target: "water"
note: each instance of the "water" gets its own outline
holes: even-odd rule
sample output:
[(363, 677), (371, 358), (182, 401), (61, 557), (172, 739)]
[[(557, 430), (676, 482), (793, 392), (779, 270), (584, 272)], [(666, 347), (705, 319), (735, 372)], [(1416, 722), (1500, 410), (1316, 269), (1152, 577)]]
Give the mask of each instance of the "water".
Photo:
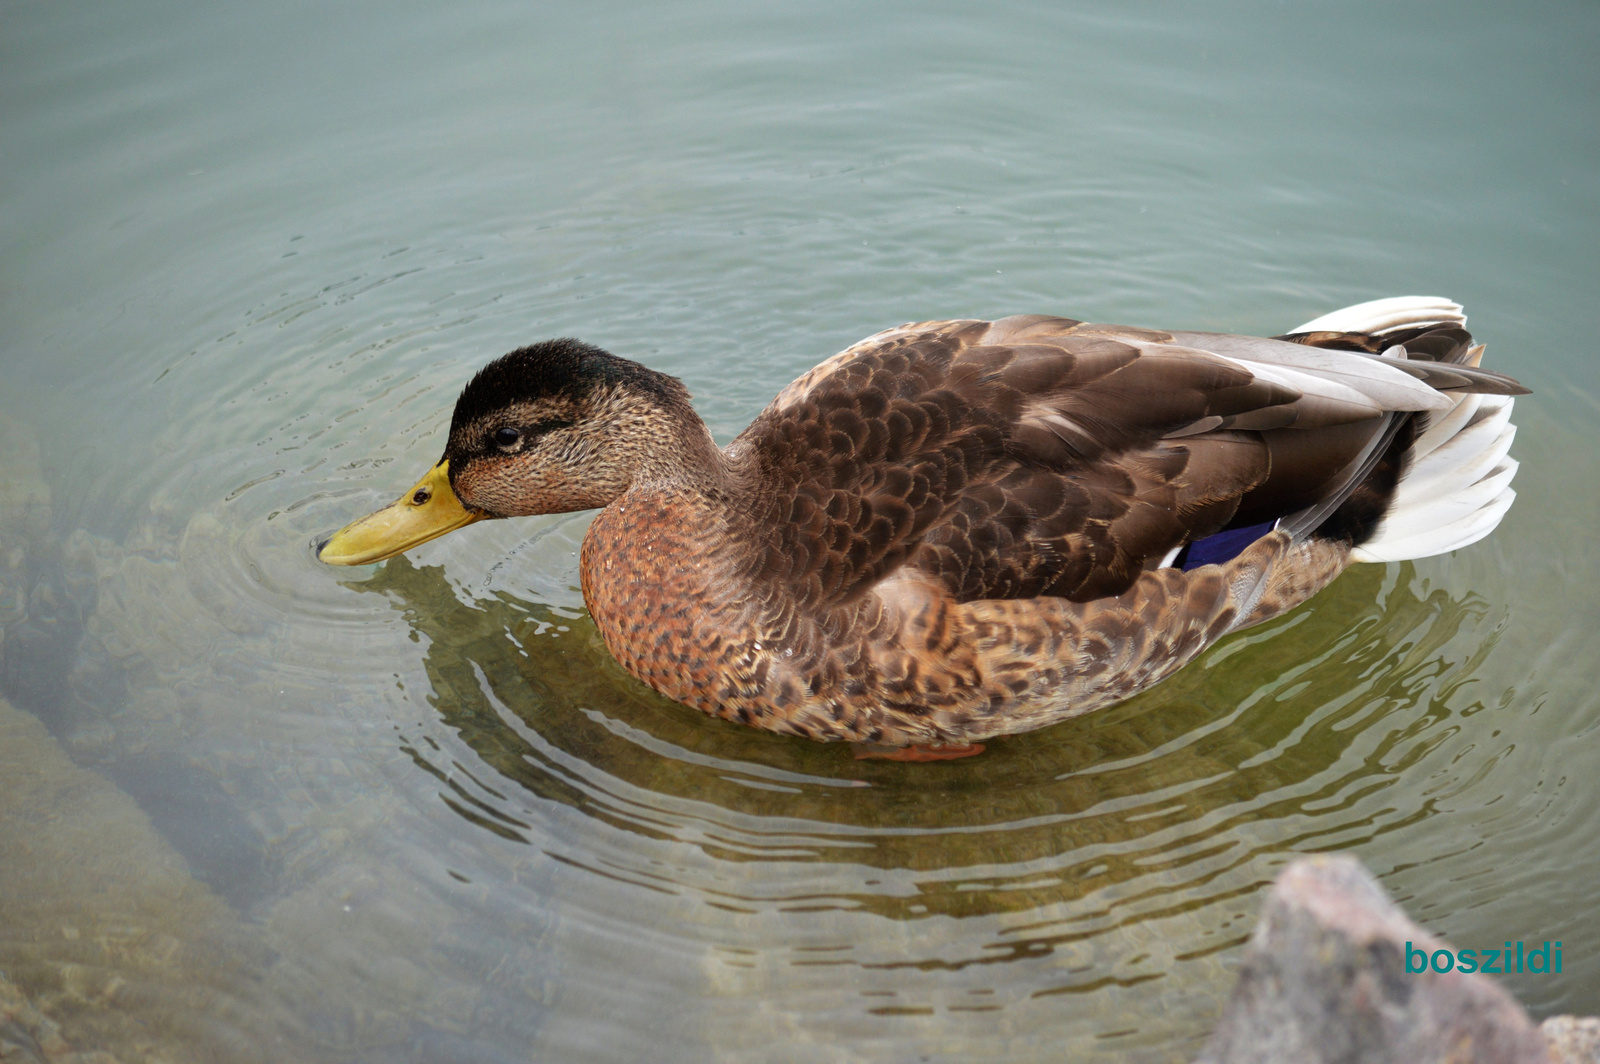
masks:
[[(1591, 5), (999, 5), (458, 5), (91, 3), (11, 3), (0, 32), (0, 549), (0, 782), (0, 1002), (27, 999), (70, 1042), (136, 1060), (983, 1060), (1191, 1058), (1221, 1009), (1265, 884), (1297, 852), (1353, 851), (1422, 922), (1467, 948), (1513, 939), (1564, 941), (1564, 973), (1504, 980), (1535, 1014), (1600, 1011), (1600, 941), (1590, 917), (1600, 859), (1595, 524), (1600, 518), (1600, 379), (1589, 322), (1600, 261), (1600, 16)], [(713, 722), (644, 691), (606, 656), (575, 586), (584, 514), (473, 527), (374, 570), (334, 571), (313, 562), (310, 540), (395, 495), (438, 456), (455, 391), (489, 357), (539, 338), (573, 334), (685, 378), (718, 439), (730, 439), (781, 385), (856, 338), (909, 319), (1038, 311), (1135, 324), (1270, 333), (1356, 300), (1411, 291), (1463, 300), (1494, 365), (1536, 389), (1517, 405), (1520, 500), (1494, 538), (1445, 558), (1352, 571), (1305, 609), (1224, 643), (1164, 686), (1122, 706), (938, 766), (854, 763), (843, 750)]]

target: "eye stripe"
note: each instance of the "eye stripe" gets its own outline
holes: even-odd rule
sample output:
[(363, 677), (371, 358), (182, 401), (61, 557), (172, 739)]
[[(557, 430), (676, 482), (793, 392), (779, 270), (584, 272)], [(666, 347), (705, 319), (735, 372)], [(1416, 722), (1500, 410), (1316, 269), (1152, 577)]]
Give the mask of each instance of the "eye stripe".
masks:
[(572, 422), (560, 419), (551, 419), (531, 425), (526, 431), (525, 435), (529, 438), (535, 438), (551, 431), (571, 426)]
[(513, 426), (502, 426), (490, 433), (488, 438), (490, 446), (504, 453), (514, 453), (530, 442), (552, 431), (572, 426), (573, 422), (564, 419), (554, 418), (539, 422), (524, 428)]

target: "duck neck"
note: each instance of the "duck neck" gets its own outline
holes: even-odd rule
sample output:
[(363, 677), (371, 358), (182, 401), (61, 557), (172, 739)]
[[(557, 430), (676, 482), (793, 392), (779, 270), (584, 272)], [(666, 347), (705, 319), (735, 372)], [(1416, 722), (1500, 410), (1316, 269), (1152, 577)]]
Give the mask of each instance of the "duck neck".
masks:
[(732, 488), (733, 470), (705, 424), (691, 409), (680, 413), (652, 441), (652, 446), (642, 451), (636, 460), (633, 482), (635, 486), (671, 486), (714, 493), (725, 493)]
[(636, 403), (636, 397), (617, 397), (624, 408), (608, 412), (605, 420), (614, 428), (602, 445), (611, 462), (625, 472), (624, 491), (688, 490), (724, 495), (732, 488), (733, 471), (727, 458), (715, 442), (707, 426), (690, 405), (686, 392), (680, 400), (674, 395), (667, 402)]

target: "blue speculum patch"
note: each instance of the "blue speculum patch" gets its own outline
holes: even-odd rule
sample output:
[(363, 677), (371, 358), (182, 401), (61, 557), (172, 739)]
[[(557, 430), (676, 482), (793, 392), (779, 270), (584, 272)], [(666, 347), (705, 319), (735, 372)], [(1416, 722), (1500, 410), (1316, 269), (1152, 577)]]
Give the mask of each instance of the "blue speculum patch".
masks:
[(1188, 544), (1180, 552), (1172, 564), (1186, 572), (1203, 565), (1224, 563), (1236, 557), (1258, 539), (1274, 530), (1277, 524), (1275, 520), (1259, 524), (1223, 531)]

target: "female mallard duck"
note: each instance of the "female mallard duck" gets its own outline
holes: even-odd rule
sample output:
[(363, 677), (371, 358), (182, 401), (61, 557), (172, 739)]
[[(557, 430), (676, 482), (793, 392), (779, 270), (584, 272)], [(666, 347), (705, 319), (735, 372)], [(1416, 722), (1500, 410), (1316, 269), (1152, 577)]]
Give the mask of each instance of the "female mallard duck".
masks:
[(519, 349), (487, 365), (459, 396), (442, 460), (399, 501), (345, 528), (319, 548), (322, 561), (347, 565), (379, 561), (476, 520), (601, 508), (582, 542), (583, 595), (608, 648), (632, 674), (666, 696), (716, 715), (776, 732), (855, 743), (870, 754), (918, 761), (979, 753), (983, 739), (1037, 728), (1117, 702), (1165, 678), (1221, 637), (1294, 608), (1355, 562), (1418, 558), (1465, 546), (1492, 531), (1512, 501), (1510, 396), (1527, 392), (1509, 377), (1482, 370), (1458, 304), (1408, 296), (1349, 307), (1275, 339), (1100, 325), (1049, 316), (926, 322), (884, 331), (827, 360), (788, 386), (730, 446), (718, 448), (680, 381), (569, 338)]

